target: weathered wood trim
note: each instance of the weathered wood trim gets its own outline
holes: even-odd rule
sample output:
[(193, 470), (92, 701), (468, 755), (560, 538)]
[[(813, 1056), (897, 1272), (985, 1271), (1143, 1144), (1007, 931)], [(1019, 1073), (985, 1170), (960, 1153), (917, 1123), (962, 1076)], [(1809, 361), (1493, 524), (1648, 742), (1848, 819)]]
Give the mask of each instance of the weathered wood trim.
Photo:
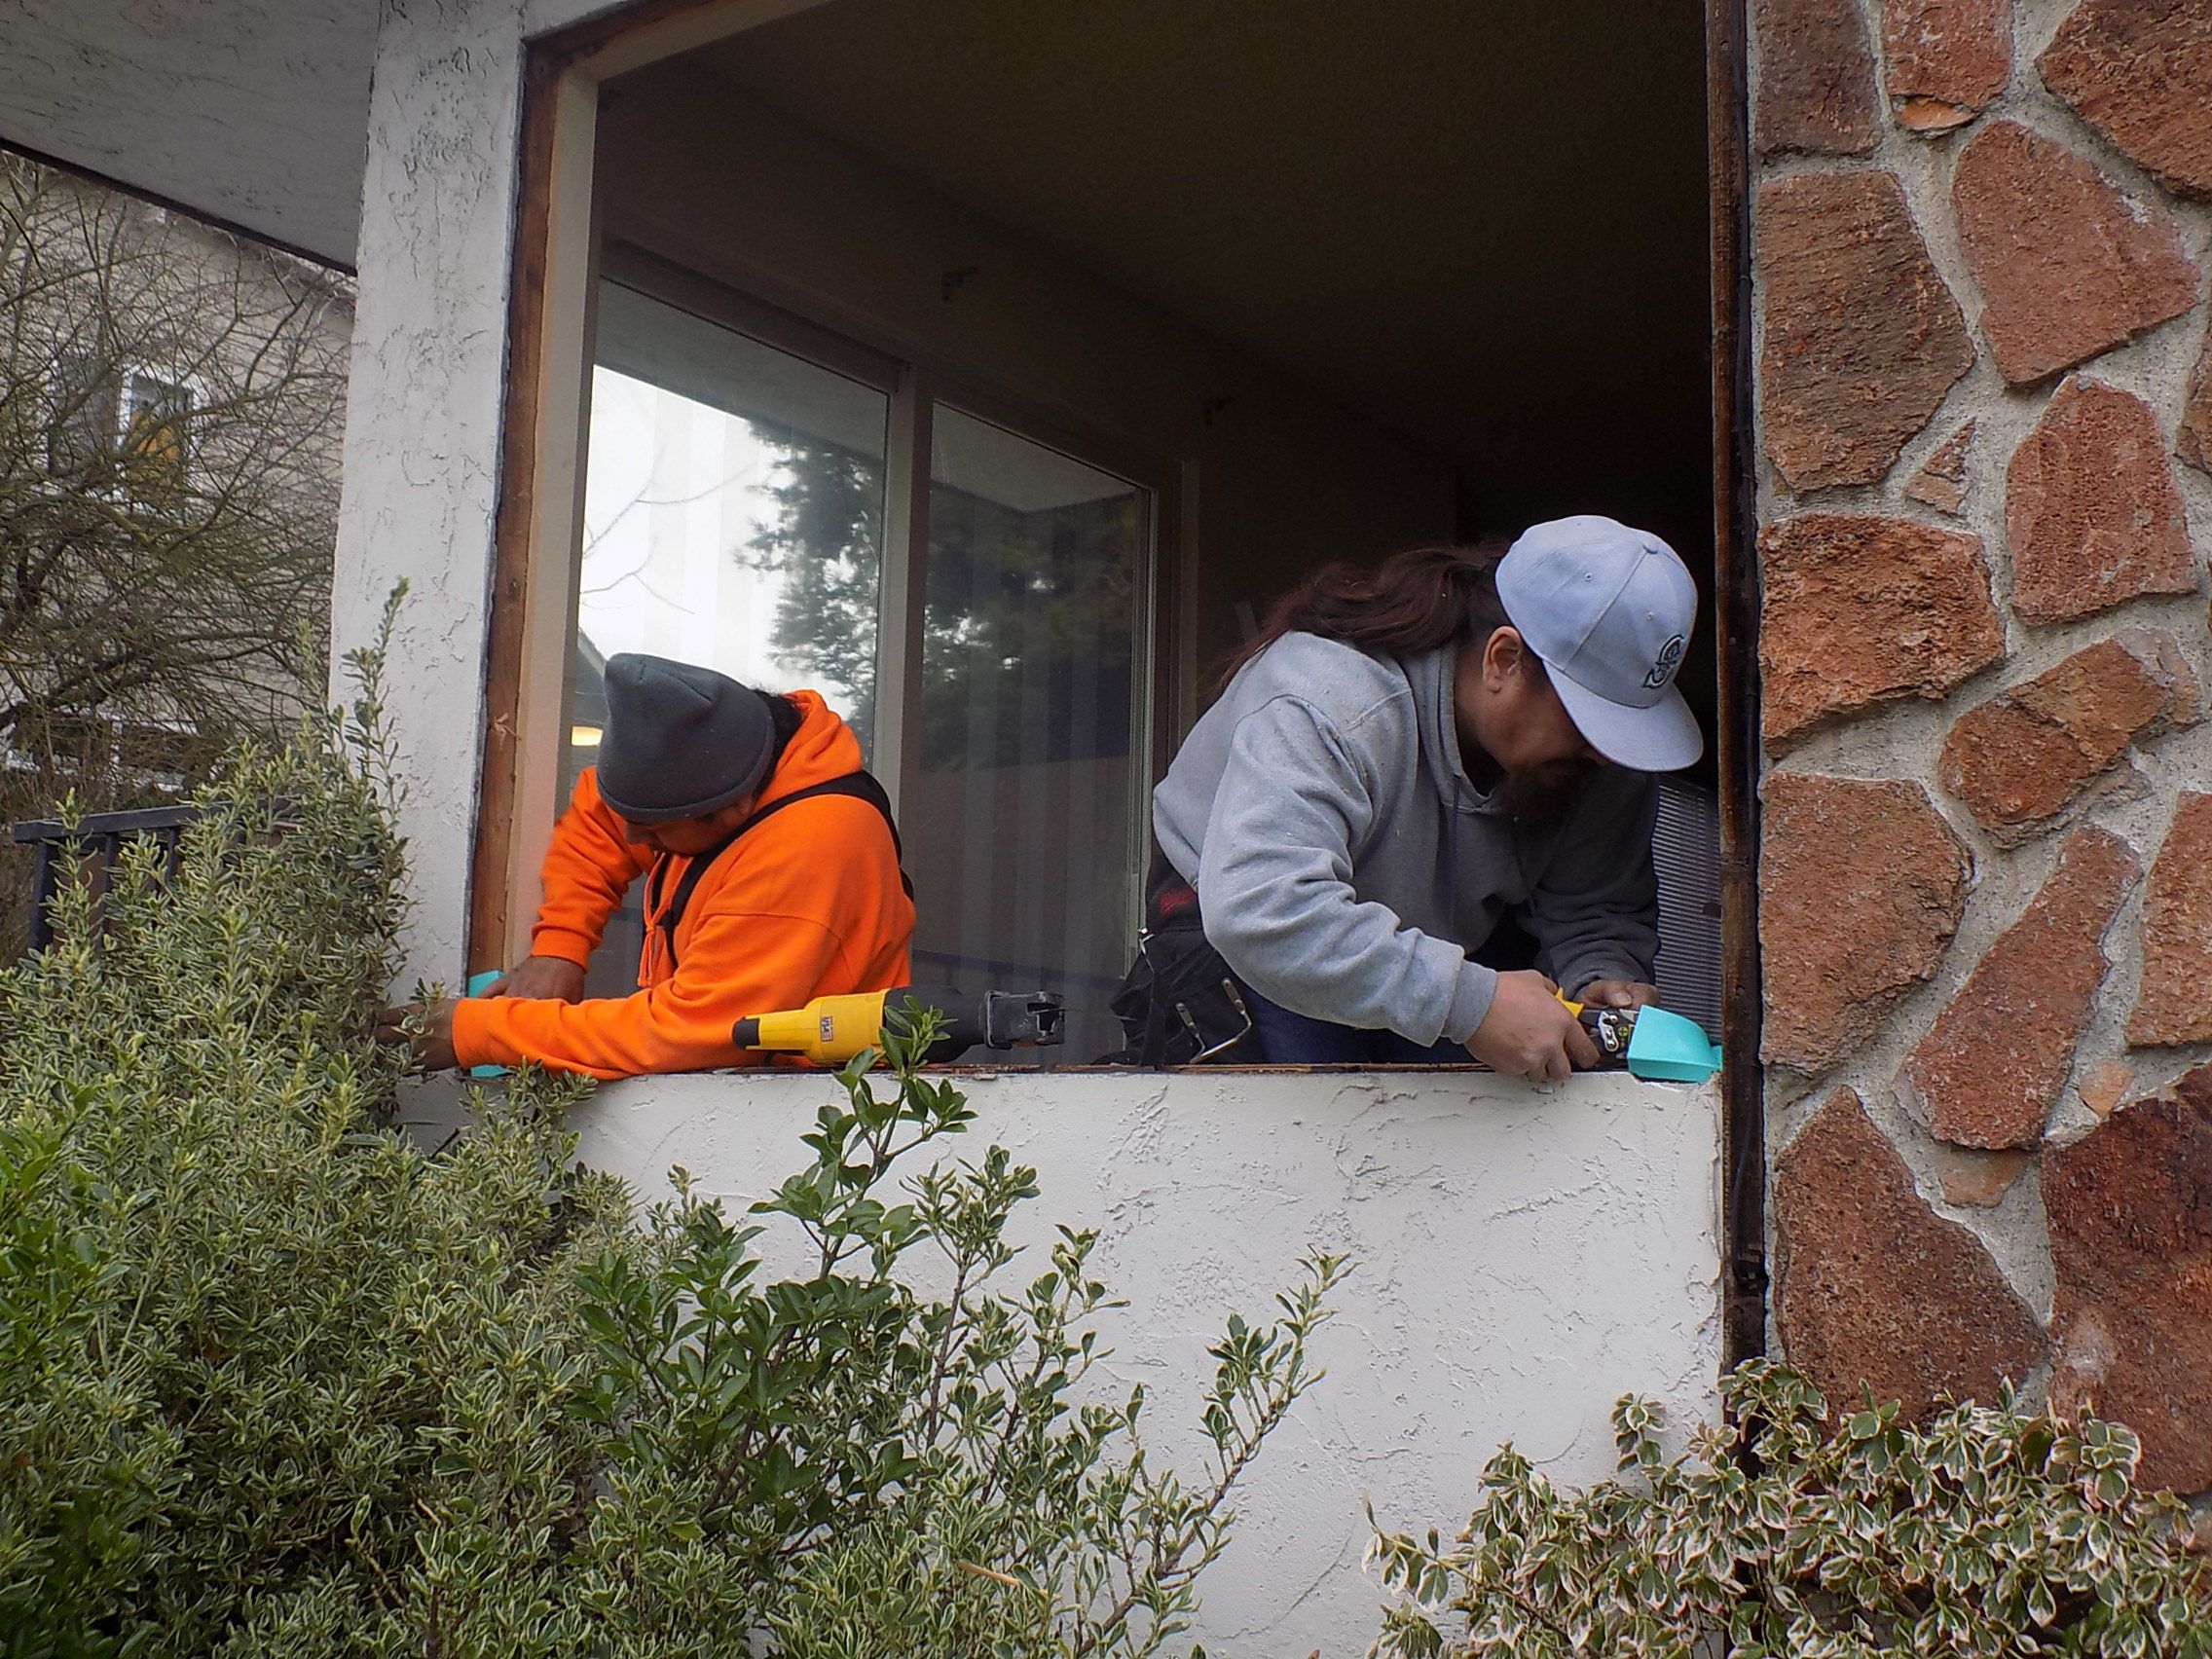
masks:
[(535, 56), (526, 65), (522, 129), (522, 173), (512, 273), (501, 445), (501, 486), (496, 518), (485, 673), (485, 737), (473, 847), (465, 957), (470, 974), (510, 964), (520, 952), (522, 926), (534, 908), (537, 866), (550, 831), (549, 802), (562, 757), (577, 525), (581, 512), (583, 433), (588, 417), (588, 323), (591, 294), (591, 163), (597, 84)]
[(568, 698), (574, 655), (575, 611), (590, 412), (592, 335), (597, 270), (593, 181), (599, 85), (571, 69), (562, 72), (556, 84), (553, 145), (535, 404), (538, 414), (531, 463), (535, 484), (525, 587), (514, 742), (514, 798), (505, 879), (508, 891), (505, 961), (524, 954), (520, 924), (535, 916), (540, 896), (539, 872), (561, 804), (558, 798), (568, 741)]
[(633, 0), (629, 3), (542, 37), (533, 48), (599, 82), (817, 6), (828, 0)]
[(1757, 644), (1759, 616), (1751, 359), (1751, 285), (1749, 189), (1747, 6), (1744, 0), (1707, 0), (1708, 95), (1718, 730), (1717, 749), (1722, 855), (1719, 878), (1722, 913), (1722, 1128), (1723, 1364), (1729, 1366), (1766, 1351), (1767, 1295), (1763, 1071), (1759, 1061), (1762, 993), (1757, 929), (1758, 778), (1759, 769)]
[(498, 503), (495, 518), (493, 566), (489, 587), (484, 707), (485, 729), (472, 851), (465, 958), (470, 974), (505, 966), (511, 896), (508, 875), (516, 814), (526, 607), (538, 498), (535, 464), (552, 202), (561, 68), (552, 55), (526, 54), (520, 127), (520, 179), (509, 297)]

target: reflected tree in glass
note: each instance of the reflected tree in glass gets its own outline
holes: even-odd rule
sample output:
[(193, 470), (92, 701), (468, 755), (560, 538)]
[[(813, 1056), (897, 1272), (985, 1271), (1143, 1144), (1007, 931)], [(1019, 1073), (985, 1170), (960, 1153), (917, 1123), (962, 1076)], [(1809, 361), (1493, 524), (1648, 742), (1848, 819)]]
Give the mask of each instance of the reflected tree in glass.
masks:
[(756, 422), (756, 434), (777, 454), (773, 481), (763, 493), (776, 515), (756, 532), (739, 558), (783, 579), (772, 635), (779, 655), (797, 674), (811, 681), (828, 680), (851, 697), (851, 722), (868, 750), (874, 733), (879, 574), (884, 479), (881, 460)]

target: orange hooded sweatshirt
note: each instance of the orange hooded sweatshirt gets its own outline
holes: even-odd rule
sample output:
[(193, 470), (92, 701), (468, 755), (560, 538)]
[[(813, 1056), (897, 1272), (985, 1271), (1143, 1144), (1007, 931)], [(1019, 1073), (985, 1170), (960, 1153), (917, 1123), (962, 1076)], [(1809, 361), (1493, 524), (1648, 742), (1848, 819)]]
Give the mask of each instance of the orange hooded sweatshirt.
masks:
[[(891, 988), (909, 981), (914, 909), (903, 887), (891, 832), (874, 805), (850, 795), (824, 795), (795, 803), (768, 818), (724, 850), (694, 889), (676, 932), (674, 966), (658, 912), (648, 906), (639, 990), (631, 996), (574, 1003), (507, 997), (463, 1000), (456, 1006), (452, 1039), (461, 1065), (537, 1063), (605, 1079), (761, 1063), (763, 1055), (731, 1045), (730, 1026), (740, 1017), (797, 1007), (820, 995)], [(599, 797), (595, 769), (585, 769), (555, 830), (542, 869), (543, 900), (532, 938), (532, 952), (584, 965), (630, 882), (648, 871), (659, 856), (625, 841), (622, 823)], [(864, 760), (853, 733), (816, 693), (791, 692), (804, 716), (761, 791), (759, 805), (860, 769)], [(691, 860), (672, 855), (657, 887), (664, 905), (674, 896)]]

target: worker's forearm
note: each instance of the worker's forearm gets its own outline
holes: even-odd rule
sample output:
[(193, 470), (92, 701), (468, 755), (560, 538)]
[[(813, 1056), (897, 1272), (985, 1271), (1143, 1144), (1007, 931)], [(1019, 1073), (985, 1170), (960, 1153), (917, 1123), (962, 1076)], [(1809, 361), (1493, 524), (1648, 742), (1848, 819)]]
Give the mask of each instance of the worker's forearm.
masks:
[(456, 1005), (452, 1027), (454, 1051), (461, 1065), (535, 1063), (606, 1081), (646, 1074), (721, 1068), (756, 1063), (756, 1057), (731, 1046), (727, 1023), (686, 1020), (668, 1009), (654, 1007), (655, 992), (640, 991), (627, 998), (594, 999), (572, 1004), (547, 999), (470, 999)]
[(758, 1057), (734, 1046), (730, 1031), (736, 1019), (802, 1003), (815, 993), (838, 948), (836, 940), (817, 924), (799, 918), (722, 914), (707, 918), (687, 940), (686, 955), (675, 977), (630, 996), (571, 1002), (515, 998), (474, 999), (460, 1004), (454, 1022), (455, 1045), (463, 1064), (514, 1064), (525, 1060), (608, 1080), (644, 1074), (713, 1069), (758, 1063)]

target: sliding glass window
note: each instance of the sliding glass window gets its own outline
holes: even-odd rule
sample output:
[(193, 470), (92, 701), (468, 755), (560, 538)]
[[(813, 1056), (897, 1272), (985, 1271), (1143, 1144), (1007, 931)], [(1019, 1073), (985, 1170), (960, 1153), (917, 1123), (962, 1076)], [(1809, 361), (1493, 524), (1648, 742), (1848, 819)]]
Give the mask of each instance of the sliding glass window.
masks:
[(903, 806), (918, 897), (916, 974), (959, 986), (1045, 984), (1069, 998), (1071, 1057), (1092, 1058), (1118, 1044), (1104, 1007), (1128, 961), (1146, 802), (1136, 729), (1144, 653), (1137, 649), (1139, 600), (1150, 563), (1152, 494), (1126, 480), (940, 402), (933, 411), (918, 766)]
[[(930, 388), (918, 372), (744, 306), (685, 306), (608, 280), (599, 294), (566, 782), (594, 760), (605, 710), (601, 668), (609, 653), (637, 649), (706, 665), (766, 689), (815, 688), (851, 723), (897, 806), (917, 901), (916, 978), (968, 990), (1045, 987), (1069, 999), (1069, 1046), (1051, 1059), (1089, 1060), (1118, 1044), (1105, 1005), (1133, 949), (1148, 805), (1149, 608), (1158, 505), (1154, 489), (993, 407)], [(640, 927), (634, 895), (592, 966), (591, 995), (633, 989)]]

